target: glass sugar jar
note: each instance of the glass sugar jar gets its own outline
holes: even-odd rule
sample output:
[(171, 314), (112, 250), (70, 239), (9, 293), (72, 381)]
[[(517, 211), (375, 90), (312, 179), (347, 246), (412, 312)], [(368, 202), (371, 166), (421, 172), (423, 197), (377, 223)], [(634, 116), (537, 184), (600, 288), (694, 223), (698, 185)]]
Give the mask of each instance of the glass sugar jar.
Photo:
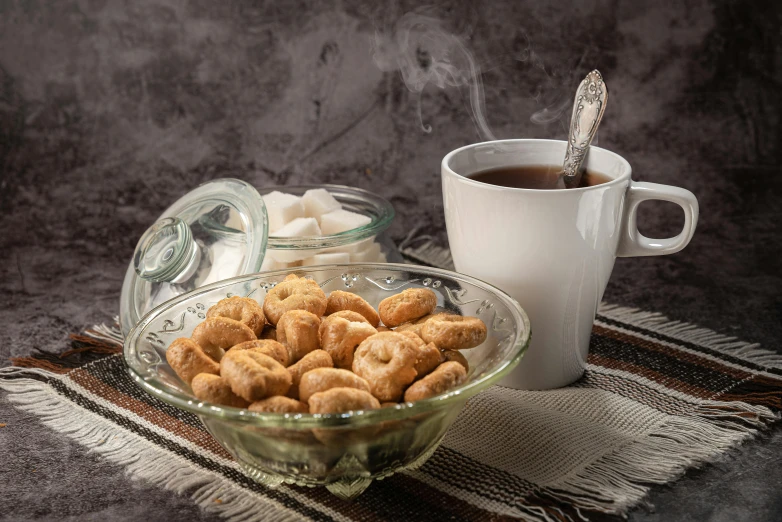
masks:
[[(140, 238), (124, 279), (120, 304), (120, 325), (124, 336), (150, 310), (182, 294), (232, 277), (277, 269), (326, 264), (386, 262), (402, 262), (401, 257), (393, 243), (382, 235), (394, 219), (394, 209), (388, 201), (366, 190), (338, 185), (271, 187), (259, 191), (247, 182), (238, 179), (224, 178), (205, 183), (175, 201)], [(349, 218), (359, 219), (362, 224), (351, 229), (307, 237), (282, 237), (269, 234), (269, 215), (261, 193), (284, 192), (299, 197), (312, 189), (325, 189), (333, 196)], [(179, 325), (171, 324), (166, 326), (175, 332)], [(191, 312), (202, 316), (206, 310), (195, 310)]]
[[(268, 200), (270, 194), (277, 193), (289, 194), (300, 198), (310, 191), (325, 189), (341, 206), (342, 210), (355, 214), (363, 224), (346, 230), (340, 230), (347, 227), (329, 227), (331, 231), (317, 236), (297, 237), (277, 235), (273, 229), (269, 231), (266, 253), (261, 271), (265, 271), (304, 266), (347, 263), (396, 262), (401, 260), (396, 248), (383, 234), (394, 220), (394, 209), (388, 201), (377, 195), (362, 189), (337, 185), (302, 185), (261, 188), (269, 212), (274, 213), (273, 203)], [(323, 228), (325, 233), (327, 226), (324, 221)]]

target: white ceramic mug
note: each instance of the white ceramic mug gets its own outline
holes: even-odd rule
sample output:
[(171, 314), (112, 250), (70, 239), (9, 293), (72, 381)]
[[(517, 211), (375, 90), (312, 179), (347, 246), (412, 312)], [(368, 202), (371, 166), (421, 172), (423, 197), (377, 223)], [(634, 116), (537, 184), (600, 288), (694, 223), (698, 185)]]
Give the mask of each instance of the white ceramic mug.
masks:
[[(519, 389), (549, 389), (567, 385), (577, 380), (584, 372), (593, 322), (616, 258), (676, 253), (688, 244), (694, 232), (698, 216), (698, 204), (694, 195), (685, 189), (659, 184), (631, 181), (631, 165), (616, 153), (590, 146), (585, 165), (588, 170), (609, 176), (609, 182), (589, 187), (563, 190), (542, 190), (501, 187), (472, 180), (468, 176), (487, 169), (515, 166), (560, 165), (565, 155), (566, 141), (522, 139), (487, 142), (462, 147), (446, 155), (441, 166), (445, 216), (449, 242), (456, 270), (494, 284), (518, 300), (529, 316), (532, 334), (531, 345), (516, 370), (499, 384)], [(641, 202), (652, 199), (669, 201), (679, 205), (684, 211), (685, 220), (682, 233), (670, 239), (649, 239), (640, 234), (636, 226), (637, 209)]]

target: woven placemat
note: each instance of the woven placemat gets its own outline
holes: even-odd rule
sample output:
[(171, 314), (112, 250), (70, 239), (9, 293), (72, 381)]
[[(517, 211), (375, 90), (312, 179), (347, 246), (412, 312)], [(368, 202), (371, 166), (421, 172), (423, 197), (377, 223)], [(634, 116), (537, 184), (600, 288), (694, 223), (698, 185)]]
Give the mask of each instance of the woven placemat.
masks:
[[(230, 520), (359, 520), (388, 519), (464, 520), (510, 518), (551, 521), (591, 519), (596, 513), (620, 515), (642, 500), (651, 485), (670, 482), (689, 468), (713, 459), (778, 419), (782, 403), (782, 357), (754, 346), (687, 324), (672, 322), (657, 314), (604, 305), (595, 323), (586, 375), (572, 387), (543, 392), (526, 392), (495, 386), (471, 399), (437, 450), (422, 468), (373, 483), (355, 502), (343, 502), (323, 489), (287, 486), (271, 489), (252, 482), (206, 431), (196, 416), (177, 410), (142, 391), (131, 380), (119, 355), (118, 332), (103, 326), (76, 337), (69, 357), (40, 356), (15, 360), (19, 366), (0, 369), (0, 386), (15, 406), (40, 416), (45, 424), (126, 467), (130, 474), (189, 497), (206, 509)], [(69, 369), (71, 356), (95, 359), (80, 367)]]

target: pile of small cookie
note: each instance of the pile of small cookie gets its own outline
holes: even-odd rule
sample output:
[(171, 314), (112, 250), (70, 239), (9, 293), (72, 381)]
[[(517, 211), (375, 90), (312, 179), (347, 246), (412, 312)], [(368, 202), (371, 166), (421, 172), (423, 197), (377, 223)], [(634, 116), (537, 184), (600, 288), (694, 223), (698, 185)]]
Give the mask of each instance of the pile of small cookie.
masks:
[(413, 402), (438, 395), (466, 381), (469, 363), (459, 351), (475, 347), (486, 341), (487, 327), (479, 318), (443, 313), (433, 314), (437, 304), (436, 293), (426, 288), (409, 289), (381, 300), (377, 311), (358, 294), (335, 290), (327, 297), (316, 281), (291, 274), (267, 292), (262, 306), (252, 298), (232, 297), (224, 299), (209, 309), (203, 322), (196, 326), (190, 338), (175, 339), (168, 348), (165, 358), (179, 377), (190, 385), (196, 398), (207, 402), (262, 412), (291, 413), (338, 413), (394, 406), (400, 402)]

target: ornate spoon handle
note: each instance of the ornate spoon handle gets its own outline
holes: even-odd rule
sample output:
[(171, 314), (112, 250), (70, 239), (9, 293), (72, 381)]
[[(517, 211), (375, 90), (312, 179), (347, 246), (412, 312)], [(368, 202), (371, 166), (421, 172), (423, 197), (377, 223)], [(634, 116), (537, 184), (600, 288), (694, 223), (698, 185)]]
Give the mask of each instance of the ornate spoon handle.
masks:
[(608, 96), (607, 88), (601, 75), (597, 70), (592, 70), (580, 84), (575, 97), (567, 149), (563, 168), (562, 179), (567, 188), (573, 188), (578, 186), (581, 178), (581, 167), (586, 155), (589, 146), (597, 130), (605, 109)]

